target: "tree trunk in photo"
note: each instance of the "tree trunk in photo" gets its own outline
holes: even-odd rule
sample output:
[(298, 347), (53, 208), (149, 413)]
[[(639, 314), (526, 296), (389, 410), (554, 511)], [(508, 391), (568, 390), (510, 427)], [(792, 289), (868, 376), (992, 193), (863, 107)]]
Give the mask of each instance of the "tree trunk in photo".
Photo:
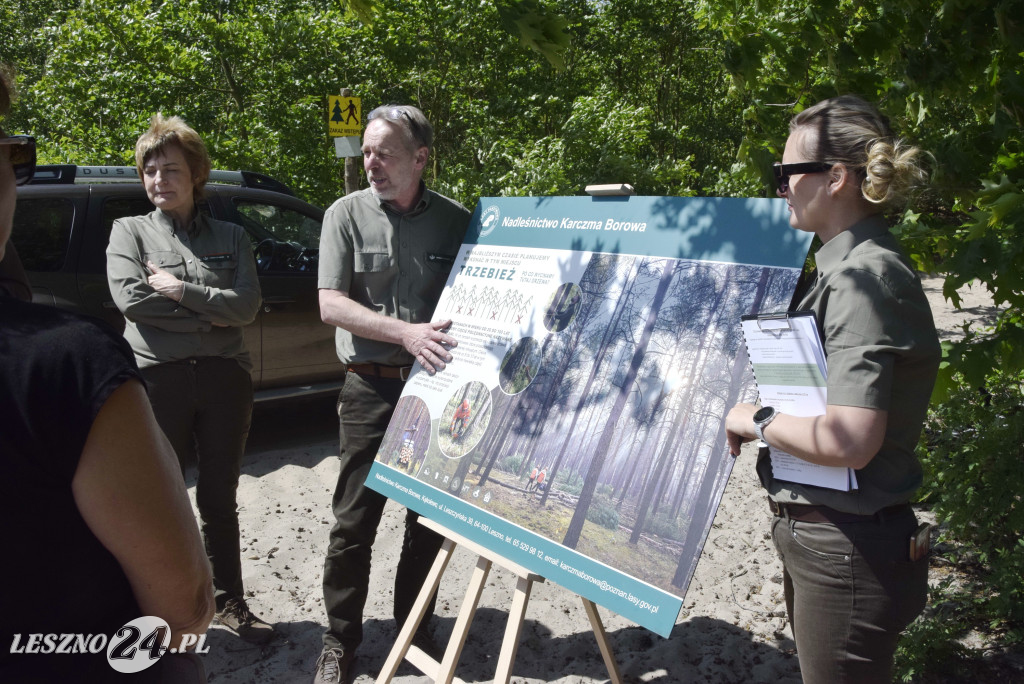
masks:
[[(636, 544), (639, 540), (649, 515), (656, 513), (658, 496), (665, 488), (664, 475), (668, 464), (676, 458), (676, 444), (685, 432), (690, 422), (690, 413), (685, 413), (676, 422), (669, 439), (661, 450), (648, 481), (644, 483), (644, 490), (637, 508), (637, 516), (630, 539), (630, 544)], [(712, 320), (703, 326), (688, 368), (683, 376), (691, 379), (686, 389), (686, 394), (681, 403), (682, 406), (690, 406), (694, 390), (697, 385), (696, 380), (700, 376), (707, 357), (709, 340), (717, 329)], [(730, 288), (730, 277), (727, 275), (723, 283), (715, 289), (715, 297), (709, 304), (707, 310), (713, 313), (720, 310), (723, 298)]]
[(663, 481), (663, 475), (667, 462), (672, 458), (677, 439), (685, 432), (688, 416), (682, 420), (677, 421), (668, 440), (657, 457), (649, 480), (645, 484), (643, 495), (637, 507), (636, 518), (630, 538), (629, 543), (634, 545), (638, 543), (648, 516), (648, 512), (656, 489), (660, 487)]
[(627, 304), (630, 300), (632, 291), (636, 281), (636, 274), (631, 263), (627, 272), (628, 286), (616, 302), (613, 312), (598, 345), (590, 372), (585, 383), (571, 420), (568, 430), (552, 466), (540, 503), (541, 506), (545, 506), (551, 489), (551, 484), (557, 475), (569, 444), (575, 432), (575, 428), (584, 408), (588, 405), (591, 393), (595, 380), (599, 375), (610, 343), (616, 336)]
[[(613, 491), (612, 496), (613, 501), (618, 495), (618, 501), (616, 507), (617, 510), (621, 510), (625, 498), (630, 490), (630, 487), (637, 470), (643, 460), (643, 454), (632, 455), (632, 451), (627, 457), (627, 471), (621, 481)], [(647, 439), (643, 440), (638, 440), (637, 446)]]
[[(723, 405), (724, 411), (721, 418), (712, 453), (712, 458), (726, 449), (725, 414), (737, 401), (742, 381), (748, 366), (748, 357), (741, 342), (731, 369), (729, 389)], [(699, 557), (697, 552), (704, 540), (704, 530), (691, 525), (687, 528), (675, 575), (672, 582), (673, 586), (681, 587), (691, 575)], [(710, 503), (722, 472), (727, 472), (732, 466), (732, 457), (727, 455), (717, 459), (717, 467), (713, 477), (705, 472), (700, 486), (694, 498), (691, 510), (695, 510)], [(757, 312), (767, 291), (772, 270), (764, 267), (761, 273), (753, 301), (747, 313)]]
[(642, 334), (636, 345), (627, 373), (611, 411), (600, 440), (598, 448), (591, 461), (577, 505), (562, 544), (570, 548), (576, 548), (586, 519), (586, 514), (595, 492), (600, 474), (608, 455), (616, 424), (625, 406), (655, 327), (656, 320), (671, 282), (676, 263), (675, 259), (665, 259), (662, 274), (654, 297), (650, 306)]

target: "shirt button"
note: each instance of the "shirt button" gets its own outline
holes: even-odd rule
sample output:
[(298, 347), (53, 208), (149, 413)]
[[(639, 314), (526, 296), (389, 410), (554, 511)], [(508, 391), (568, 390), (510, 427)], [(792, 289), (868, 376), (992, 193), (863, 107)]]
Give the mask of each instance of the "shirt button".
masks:
[(193, 261), (192, 259), (188, 259), (187, 262), (188, 263), (190, 264), (194, 262)]

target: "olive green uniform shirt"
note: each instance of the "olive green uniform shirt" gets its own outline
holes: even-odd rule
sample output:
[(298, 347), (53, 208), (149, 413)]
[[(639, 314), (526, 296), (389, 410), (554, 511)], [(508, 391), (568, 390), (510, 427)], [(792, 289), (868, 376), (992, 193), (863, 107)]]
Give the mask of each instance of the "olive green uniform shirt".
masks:
[[(409, 212), (402, 214), (367, 188), (338, 199), (325, 213), (320, 244), (318, 287), (346, 292), (352, 300), (380, 314), (412, 323), (429, 322), (460, 248), (470, 217), (468, 210), (460, 204), (424, 187), (420, 202)], [(395, 366), (411, 365), (414, 358), (400, 345), (359, 337), (342, 328), (336, 330), (336, 351), (342, 363), (376, 363)]]
[[(119, 219), (114, 222), (107, 250), (107, 271), (109, 288), (117, 306), (126, 318), (125, 337), (133, 349), (139, 367), (197, 357), (217, 356), (236, 359), (248, 371), (252, 365), (243, 338), (242, 327), (254, 321), (261, 302), (260, 288), (251, 243), (242, 226), (213, 219), (199, 213), (187, 229), (177, 228), (170, 216), (157, 209), (148, 215)], [(177, 302), (155, 291), (148, 283), (148, 260), (184, 282), (182, 301)]]
[(922, 471), (915, 450), (926, 414), (941, 355), (931, 311), (918, 278), (903, 255), (881, 216), (861, 221), (828, 242), (816, 253), (817, 279), (797, 306), (798, 310), (814, 310), (827, 356), (827, 404), (881, 409), (889, 412), (883, 446), (865, 468), (856, 471), (858, 490), (847, 492), (774, 480), (767, 483), (771, 498), (781, 502), (817, 504), (852, 513), (871, 514), (882, 508), (907, 501), (922, 482)]

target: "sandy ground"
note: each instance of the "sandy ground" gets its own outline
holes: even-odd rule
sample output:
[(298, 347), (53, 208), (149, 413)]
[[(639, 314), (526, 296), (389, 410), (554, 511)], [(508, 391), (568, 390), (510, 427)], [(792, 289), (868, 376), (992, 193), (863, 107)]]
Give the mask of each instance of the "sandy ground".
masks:
[[(737, 461), (671, 637), (665, 639), (606, 610), (599, 609), (625, 682), (799, 683), (800, 677), (791, 634), (786, 624), (781, 582), (782, 571), (768, 535), (770, 516), (754, 472), (755, 451), (749, 444)], [(251, 609), (276, 627), (279, 637), (263, 648), (247, 644), (222, 628), (212, 627), (206, 641), (210, 652), (203, 657), (211, 683), (283, 683), (311, 681), (325, 623), (321, 586), (323, 558), (332, 519), (330, 501), (337, 473), (335, 438), (296, 449), (265, 450), (247, 455), (239, 488), (244, 580)], [(569, 684), (610, 680), (579, 597), (555, 584), (535, 584), (513, 671), (514, 683), (557, 682)], [(405, 509), (389, 502), (377, 536), (369, 601), (365, 609), (364, 641), (355, 664), (355, 682), (374, 682), (398, 633), (391, 615), (391, 598)], [(490, 574), (456, 673), (465, 682), (492, 681), (515, 581), (513, 574), (496, 567)], [(956, 312), (941, 296), (941, 280), (929, 279), (925, 281), (941, 338), (956, 338), (964, 321), (989, 321), (993, 313), (989, 298), (979, 288), (962, 290), (963, 308)], [(443, 644), (451, 632), (477, 557), (460, 547), (443, 577), (434, 625), (436, 639)], [(405, 662), (393, 681), (405, 683), (432, 681)]]

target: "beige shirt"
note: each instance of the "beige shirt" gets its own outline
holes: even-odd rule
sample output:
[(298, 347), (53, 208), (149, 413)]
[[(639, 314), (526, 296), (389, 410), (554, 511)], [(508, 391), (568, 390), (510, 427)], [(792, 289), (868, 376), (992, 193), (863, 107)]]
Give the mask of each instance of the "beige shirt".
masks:
[[(408, 213), (400, 213), (367, 189), (350, 194), (336, 201), (325, 213), (320, 244), (318, 288), (345, 291), (352, 300), (380, 314), (412, 323), (429, 322), (460, 248), (470, 217), (468, 210), (459, 203), (424, 188), (420, 202)], [(339, 327), (336, 333), (336, 352), (343, 363), (376, 363), (398, 366), (412, 365), (413, 357), (400, 345), (359, 337)]]
[(867, 466), (856, 472), (859, 490), (845, 492), (775, 480), (768, 483), (770, 497), (783, 503), (813, 503), (852, 513), (871, 514), (884, 507), (908, 501), (922, 482), (922, 470), (915, 453), (936, 376), (941, 353), (931, 311), (918, 278), (899, 249), (898, 242), (880, 216), (860, 222), (829, 241), (816, 254), (818, 278), (796, 308), (815, 312), (827, 356), (827, 404), (881, 409), (889, 412), (883, 446)]
[[(245, 230), (238, 225), (209, 218), (200, 213), (186, 229), (176, 227), (170, 216), (157, 209), (148, 215), (119, 219), (114, 222), (107, 250), (107, 273), (110, 290), (116, 304), (126, 319), (125, 337), (131, 346), (140, 367), (190, 358), (216, 356), (236, 359), (246, 370), (252, 370), (241, 327), (254, 321), (261, 302), (260, 288), (251, 244)], [(184, 291), (180, 303), (158, 293), (148, 283), (148, 260), (183, 281)]]

